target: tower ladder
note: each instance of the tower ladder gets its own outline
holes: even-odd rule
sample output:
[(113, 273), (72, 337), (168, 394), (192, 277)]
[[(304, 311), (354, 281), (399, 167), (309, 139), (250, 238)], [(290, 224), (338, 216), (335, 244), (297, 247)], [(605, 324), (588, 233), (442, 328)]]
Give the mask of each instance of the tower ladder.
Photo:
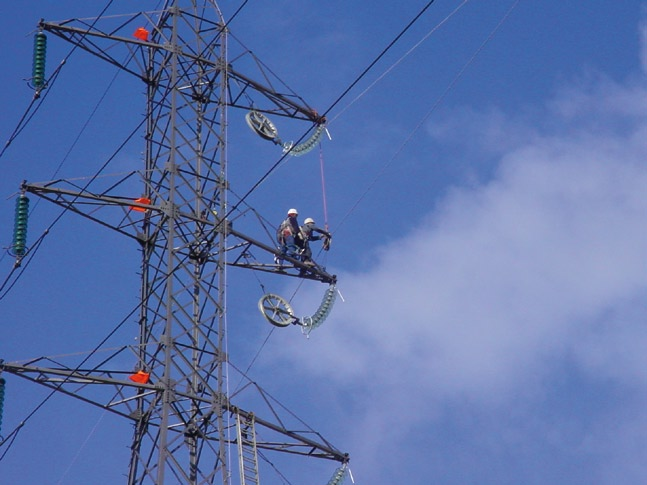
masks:
[(254, 414), (251, 413), (245, 416), (237, 415), (237, 438), (239, 458), (241, 485), (259, 485), (258, 459), (257, 452), (255, 428), (254, 424), (255, 422)]

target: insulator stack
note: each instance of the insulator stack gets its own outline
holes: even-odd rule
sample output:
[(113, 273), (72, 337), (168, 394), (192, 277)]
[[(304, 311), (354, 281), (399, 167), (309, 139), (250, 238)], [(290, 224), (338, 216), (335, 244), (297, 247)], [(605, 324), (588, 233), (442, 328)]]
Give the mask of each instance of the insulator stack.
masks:
[(331, 285), (326, 291), (321, 303), (315, 314), (310, 317), (303, 317), (302, 323), (308, 330), (308, 332), (317, 327), (320, 326), (330, 313), (336, 298), (336, 285)]
[(1, 435), (2, 429), (3, 407), (4, 402), (5, 386), (6, 382), (5, 379), (0, 377), (0, 437)]
[(27, 229), (27, 225), (29, 209), (29, 199), (23, 194), (21, 194), (16, 201), (15, 217), (12, 252), (15, 256), (23, 256), (26, 251)]
[(317, 144), (321, 138), (325, 130), (325, 124), (321, 124), (316, 127), (314, 132), (309, 139), (299, 145), (286, 147), (285, 151), (290, 155), (295, 156), (301, 156), (311, 151)]
[(32, 75), (32, 85), (36, 88), (42, 88), (45, 82), (45, 64), (46, 58), (47, 36), (42, 32), (38, 32), (34, 38), (33, 66)]
[(345, 479), (347, 467), (344, 464), (343, 466), (338, 468), (333, 475), (333, 476), (329, 481), (327, 485), (341, 485)]

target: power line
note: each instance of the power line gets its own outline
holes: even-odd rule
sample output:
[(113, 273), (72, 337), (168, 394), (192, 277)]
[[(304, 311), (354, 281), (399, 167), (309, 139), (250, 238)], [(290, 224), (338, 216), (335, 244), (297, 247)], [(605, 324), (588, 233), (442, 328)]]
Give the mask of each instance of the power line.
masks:
[[(434, 2), (436, 0), (430, 0), (420, 11), (394, 38), (380, 53), (334, 101), (324, 112), (323, 117), (333, 109), (341, 100), (345, 98), (348, 94), (360, 81), (399, 40), (419, 19)], [(286, 152), (278, 159), (242, 197), (237, 204), (235, 204), (227, 214), (227, 217), (268, 178), (282, 163), (287, 157), (290, 152)], [(307, 131), (295, 142), (295, 146), (307, 136)], [(220, 228), (217, 227), (213, 229), (215, 231)]]
[[(1, 151), (0, 152), (0, 159), (13, 141), (26, 127), (41, 106), (47, 95), (47, 90), (44, 97), (40, 97), (41, 90), (38, 90), (35, 94), (23, 115)], [(47, 83), (48, 84), (53, 85), (59, 74), (62, 67), (79, 45), (74, 45), (69, 52), (61, 62), (53, 74), (53, 81)], [(90, 30), (109, 8), (113, 2), (113, 0), (109, 0), (108, 2), (99, 15), (90, 26)], [(38, 99), (41, 99), (36, 106), (35, 110), (31, 112), (32, 108)]]
[(338, 227), (340, 227), (376, 184), (378, 179), (383, 175), (388, 167), (400, 154), (413, 138), (414, 136), (427, 121), (431, 116), (464, 74), (469, 67), (474, 61), (499, 30), (520, 2), (520, 0), (515, 1), (492, 30), (486, 38), (464, 64), (445, 89), (432, 105), (431, 107), (401, 144), (392, 156), (384, 164), (355, 203), (342, 218)]
[(324, 116), (332, 110), (353, 88), (379, 61), (399, 40), (418, 20), (433, 3), (436, 0), (430, 0), (421, 10), (401, 31), (382, 51), (362, 72), (342, 93), (328, 108), (324, 113)]

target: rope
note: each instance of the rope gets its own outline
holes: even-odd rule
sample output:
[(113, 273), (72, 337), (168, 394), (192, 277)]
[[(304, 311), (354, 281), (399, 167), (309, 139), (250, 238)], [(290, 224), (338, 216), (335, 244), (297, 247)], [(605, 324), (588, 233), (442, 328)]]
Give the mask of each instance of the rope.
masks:
[[(419, 19), (429, 7), (433, 4), (435, 0), (430, 0), (421, 10), (380, 53), (325, 111), (323, 116), (330, 112), (375, 65), (395, 44)], [(282, 163), (286, 158), (287, 153), (284, 153), (248, 191), (231, 208), (223, 219), (224, 220), (242, 204), (246, 204), (246, 200)], [(320, 143), (320, 166), (322, 189), (322, 193), (325, 229), (329, 230), (329, 222), (327, 208), (323, 151)], [(246, 373), (250, 370), (265, 345), (272, 334), (274, 329), (272, 329), (247, 368)], [(292, 301), (302, 286), (302, 282), (300, 282), (289, 301)], [(299, 143), (306, 137), (307, 131), (296, 143)], [(433, 30), (435, 31), (440, 25)]]
[[(324, 114), (332, 110), (364, 77), (379, 61), (420, 18), (424, 13), (434, 2), (434, 0), (430, 0), (423, 8), (405, 27), (359, 75), (337, 98), (328, 108)], [(253, 192), (258, 188), (281, 163), (286, 157), (285, 153), (245, 194), (228, 212), (227, 216), (237, 209), (247, 198)], [(49, 394), (39, 405), (35, 407), (10, 435), (11, 438), (9, 448), (13, 444), (17, 434), (22, 427), (68, 380), (64, 378)], [(140, 303), (98, 344), (94, 351), (79, 364), (75, 370), (77, 370), (129, 319), (141, 305)], [(322, 183), (324, 198), (325, 221), (327, 226), (327, 211), (325, 199), (325, 179), (323, 176), (323, 163), (322, 165)], [(59, 220), (66, 211), (65, 209), (55, 220), (51, 227)], [(110, 0), (102, 12), (102, 15), (113, 1)], [(8, 438), (0, 442), (0, 446), (10, 440)], [(6, 454), (7, 449), (0, 458), (0, 462)], [(248, 371), (256, 359), (256, 356), (248, 368)], [(10, 139), (9, 144), (12, 142), (14, 137)], [(305, 132), (301, 139), (305, 138)], [(5, 150), (0, 153), (1, 157)], [(215, 231), (220, 228), (214, 228)], [(226, 220), (225, 216), (222, 220)], [(76, 46), (71, 51), (75, 50)]]
[[(338, 97), (326, 110), (323, 116), (330, 112), (377, 63), (419, 19), (429, 7), (433, 4), (435, 0), (430, 0), (419, 12), (381, 52), (360, 74)], [(282, 155), (238, 201), (231, 208), (222, 219), (224, 222), (242, 203), (246, 204), (246, 200), (283, 162), (286, 159), (289, 152), (281, 154)], [(322, 184), (322, 190), (324, 217), (325, 229), (329, 230), (329, 223), (328, 219), (322, 149), (320, 144), (320, 165)], [(247, 371), (249, 371), (271, 335), (271, 331), (267, 338), (250, 364)], [(289, 301), (291, 301), (300, 289), (302, 282), (300, 282)], [(212, 230), (215, 236), (222, 222), (215, 226)], [(306, 136), (307, 131), (297, 140), (296, 144), (300, 143)]]
[(327, 205), (326, 192), (325, 179), (324, 162), (322, 145), (320, 143), (319, 147), (320, 169), (321, 178), (322, 194), (322, 198), (324, 218), (324, 228), (327, 232), (329, 228), (329, 222), (328, 218)]
[[(421, 10), (404, 28), (360, 74), (337, 98), (324, 112), (323, 117), (335, 107), (352, 89), (396, 43), (419, 19), (429, 7), (433, 4), (435, 0), (430, 0)], [(248, 191), (243, 196), (238, 203), (235, 204), (222, 219), (223, 221), (263, 183), (282, 163), (286, 158), (288, 154), (284, 153)], [(298, 144), (305, 138), (308, 132), (307, 131), (294, 143)], [(222, 222), (214, 227), (212, 231), (216, 232), (220, 229)]]
[(68, 474), (71, 469), (78, 460), (82, 452), (92, 437), (95, 433), (100, 423), (105, 415), (109, 411), (104, 410), (97, 421), (84, 441), (81, 445), (76, 454), (72, 460), (61, 477), (56, 483), (56, 485), (60, 485)]

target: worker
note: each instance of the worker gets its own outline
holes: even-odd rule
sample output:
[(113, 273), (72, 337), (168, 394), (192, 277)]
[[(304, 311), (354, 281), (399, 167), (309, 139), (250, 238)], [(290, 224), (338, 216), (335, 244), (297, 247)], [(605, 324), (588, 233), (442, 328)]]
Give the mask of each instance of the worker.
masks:
[(292, 208), (288, 210), (287, 217), (280, 225), (277, 231), (277, 240), (282, 254), (292, 257), (297, 257), (300, 252), (302, 246), (299, 234), (300, 232), (299, 224), (297, 219), (298, 213), (297, 209)]
[(302, 249), (301, 256), (302, 262), (310, 266), (316, 265), (312, 259), (312, 252), (309, 245), (309, 241), (323, 240), (323, 248), (325, 251), (329, 251), (332, 236), (331, 233), (316, 226), (313, 218), (305, 218), (303, 226), (300, 227), (299, 234)]

